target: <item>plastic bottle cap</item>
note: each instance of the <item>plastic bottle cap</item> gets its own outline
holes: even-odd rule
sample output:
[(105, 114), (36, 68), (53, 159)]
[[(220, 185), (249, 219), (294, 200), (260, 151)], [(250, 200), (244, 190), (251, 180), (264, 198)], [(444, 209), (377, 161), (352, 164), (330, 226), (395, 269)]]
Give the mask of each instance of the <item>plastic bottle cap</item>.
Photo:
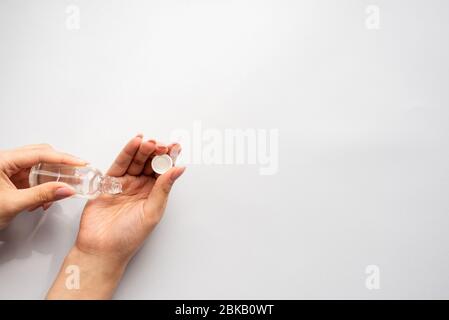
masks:
[(162, 174), (166, 172), (173, 166), (173, 162), (172, 158), (169, 155), (165, 154), (164, 155), (156, 156), (152, 159), (151, 164), (151, 166), (155, 173), (160, 174)]

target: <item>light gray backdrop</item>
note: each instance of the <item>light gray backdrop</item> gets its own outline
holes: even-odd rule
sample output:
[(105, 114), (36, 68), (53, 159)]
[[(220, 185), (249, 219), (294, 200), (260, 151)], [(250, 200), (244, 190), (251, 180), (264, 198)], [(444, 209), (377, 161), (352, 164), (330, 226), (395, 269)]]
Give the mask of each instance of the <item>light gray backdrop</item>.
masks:
[[(185, 1), (0, 0), (0, 149), (43, 142), (90, 160), (93, 165), (105, 170), (127, 139), (138, 132), (168, 142), (171, 131), (183, 128), (190, 130), (196, 120), (205, 128), (228, 129), (279, 129), (279, 171), (273, 175), (260, 175), (256, 164), (224, 165), (191, 164), (175, 188), (164, 219), (130, 265), (115, 298), (270, 298), (449, 298), (449, 196), (449, 88), (449, 2), (445, 0), (418, 1), (380, 0), (291, 0)], [(8, 230), (0, 232), (0, 298), (43, 298), (75, 238), (84, 200), (70, 199), (55, 205), (48, 213), (22, 214)], [(369, 290), (366, 284), (368, 265), (380, 268), (380, 288)]]

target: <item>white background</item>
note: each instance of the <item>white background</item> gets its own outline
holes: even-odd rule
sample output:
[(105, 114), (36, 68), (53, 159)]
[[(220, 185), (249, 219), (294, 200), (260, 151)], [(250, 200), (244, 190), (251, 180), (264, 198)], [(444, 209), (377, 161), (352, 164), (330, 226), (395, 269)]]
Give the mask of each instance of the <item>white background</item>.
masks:
[[(167, 142), (172, 130), (191, 129), (196, 119), (206, 128), (225, 129), (279, 129), (279, 172), (270, 176), (259, 175), (258, 165), (190, 165), (174, 189), (164, 219), (129, 266), (115, 297), (119, 299), (247, 298), (288, 299), (311, 298), (449, 298), (449, 240), (447, 234), (449, 203), (449, 105), (449, 5), (448, 1), (350, 0), (128, 1), (84, 0), (62, 1), (0, 0), (0, 148), (12, 148), (26, 144), (46, 142), (85, 159), (105, 171), (125, 142), (137, 132)], [(0, 298), (43, 298), (76, 236), (84, 200), (72, 199), (60, 202), (46, 213), (21, 214), (10, 228), (0, 233)], [(369, 264), (380, 267), (380, 290), (367, 290), (365, 269)], [(366, 28), (367, 5), (377, 5), (380, 10), (380, 30)], [(80, 30), (67, 29), (68, 5), (80, 8)]]

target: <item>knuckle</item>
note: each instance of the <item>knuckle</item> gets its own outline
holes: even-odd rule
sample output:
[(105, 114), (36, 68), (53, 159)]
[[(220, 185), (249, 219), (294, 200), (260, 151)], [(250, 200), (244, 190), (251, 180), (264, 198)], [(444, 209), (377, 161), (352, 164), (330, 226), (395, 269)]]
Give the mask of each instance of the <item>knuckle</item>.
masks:
[(133, 161), (135, 165), (139, 166), (143, 166), (145, 163), (146, 162), (141, 159), (135, 158)]
[(119, 157), (115, 160), (115, 164), (119, 167), (122, 168), (126, 168), (128, 164), (129, 163), (127, 158), (123, 157)]
[(22, 149), (38, 149), (45, 150), (52, 149), (52, 146), (50, 144), (46, 143), (40, 143), (38, 144), (33, 144), (27, 145), (22, 147)]
[(165, 183), (161, 186), (161, 190), (164, 195), (167, 196), (168, 196), (172, 188), (173, 183), (171, 181), (166, 183)]
[(14, 151), (7, 150), (5, 151), (1, 151), (0, 154), (0, 167), (2, 171), (9, 167), (11, 167), (13, 162), (12, 160), (14, 157)]
[(44, 203), (49, 201), (50, 200), (50, 196), (48, 192), (43, 190), (40, 190), (35, 193), (35, 201), (38, 203)]
[(37, 146), (43, 149), (53, 149), (53, 148), (50, 144), (46, 143), (42, 143)]
[(63, 154), (59, 154), (58, 157), (59, 162), (65, 164), (63, 163), (68, 163), (69, 161), (69, 157), (67, 155)]
[(13, 206), (13, 202), (7, 200), (15, 198), (7, 192), (2, 192), (4, 193), (0, 193), (0, 203), (2, 203), (2, 211), (5, 212), (9, 212)]
[(144, 222), (149, 228), (153, 228), (154, 227), (160, 222), (161, 218), (162, 215), (157, 212), (156, 213), (150, 214), (145, 217), (145, 222)]
[(0, 151), (0, 161), (4, 161), (8, 158), (9, 154), (9, 151)]
[(171, 186), (167, 185), (165, 185), (161, 188), (164, 195), (168, 196), (171, 190)]

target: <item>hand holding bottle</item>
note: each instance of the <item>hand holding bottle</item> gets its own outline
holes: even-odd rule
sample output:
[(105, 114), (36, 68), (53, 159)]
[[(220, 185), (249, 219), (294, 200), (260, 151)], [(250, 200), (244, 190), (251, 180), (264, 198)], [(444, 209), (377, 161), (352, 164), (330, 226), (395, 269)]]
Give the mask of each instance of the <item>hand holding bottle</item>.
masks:
[[(174, 182), (185, 170), (181, 167), (174, 167), (157, 177), (151, 166), (152, 159), (156, 156), (170, 154), (174, 159), (180, 151), (180, 144), (174, 144), (167, 147), (153, 140), (143, 141), (143, 136), (139, 135), (128, 142), (106, 174), (117, 178), (121, 184), (123, 191), (119, 194), (101, 194), (96, 198), (88, 202), (84, 210), (81, 220), (79, 233), (75, 245), (65, 260), (62, 268), (53, 286), (48, 293), (48, 298), (68, 298), (72, 299), (81, 298), (110, 298), (127, 264), (149, 234), (161, 219), (167, 203), (169, 193)], [(74, 264), (80, 268), (81, 286), (80, 290), (68, 290), (65, 286), (66, 275), (64, 269)]]
[(12, 150), (0, 151), (0, 230), (6, 227), (18, 213), (27, 209), (31, 211), (41, 206), (46, 209), (50, 206), (53, 201), (59, 200), (73, 195), (74, 191), (71, 187), (64, 183), (58, 182), (49, 182), (30, 188), (28, 181), (30, 168), (39, 163), (44, 162), (52, 164), (63, 164), (77, 166), (81, 166), (86, 165), (86, 162), (70, 155), (56, 151), (51, 146), (44, 144), (38, 145), (31, 145)]

